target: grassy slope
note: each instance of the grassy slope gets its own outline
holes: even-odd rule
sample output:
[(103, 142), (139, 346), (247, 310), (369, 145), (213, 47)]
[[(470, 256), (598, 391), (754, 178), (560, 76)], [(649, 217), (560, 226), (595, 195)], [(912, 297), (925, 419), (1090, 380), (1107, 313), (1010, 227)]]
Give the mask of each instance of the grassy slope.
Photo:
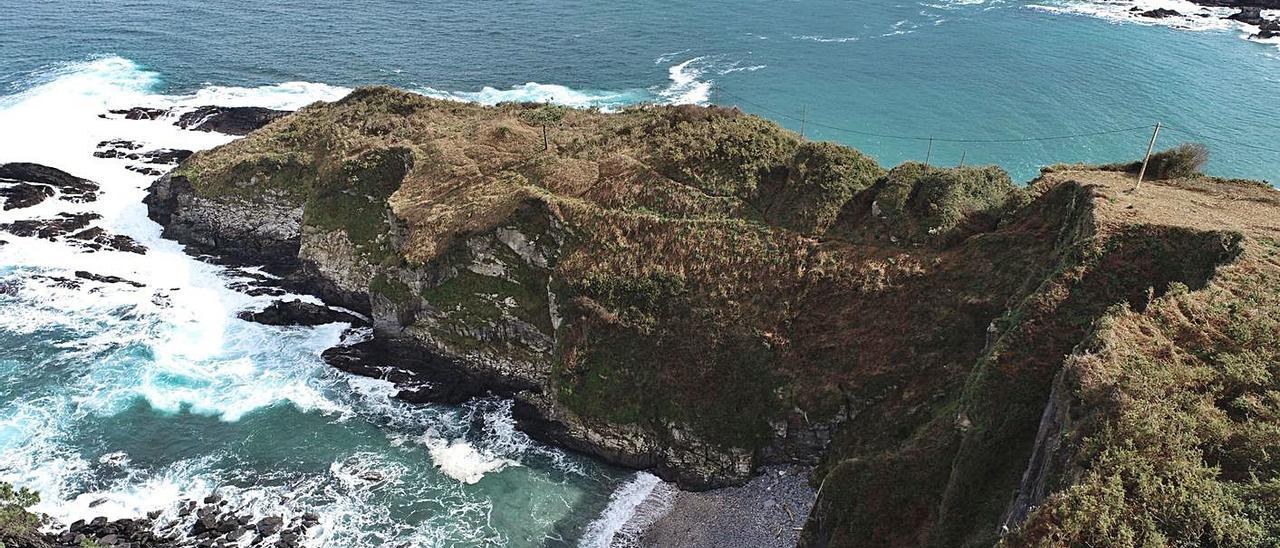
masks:
[[(1222, 258), (1211, 251), (1233, 237), (1210, 227), (1167, 227), (1156, 221), (1097, 224), (1095, 208), (1111, 206), (1061, 172), (1024, 192), (996, 168), (942, 170), (911, 163), (886, 172), (856, 151), (825, 143), (809, 143), (769, 122), (729, 110), (677, 107), (635, 109), (612, 115), (573, 110), (550, 132), (551, 148), (543, 151), (541, 128), (527, 122), (532, 106), (479, 107), (372, 87), (332, 105), (309, 107), (235, 143), (192, 157), (180, 170), (203, 195), (250, 199), (257, 192), (279, 192), (305, 204), (308, 225), (345, 230), (368, 262), (380, 269), (369, 290), (396, 302), (420, 301), (440, 312), (425, 329), (456, 351), (488, 353), (527, 362), (543, 373), (558, 406), (589, 421), (636, 425), (662, 433), (675, 426), (719, 447), (774, 452), (780, 433), (840, 423), (817, 479), (824, 487), (806, 536), (814, 544), (858, 545), (981, 544), (995, 541), (995, 525), (1022, 476), (1050, 386), (1064, 359), (1118, 303), (1145, 304), (1148, 286), (1162, 292), (1172, 281), (1198, 287)], [(565, 240), (549, 264), (493, 276), (451, 269), (480, 242), (507, 254), (491, 235), (500, 227), (515, 227), (543, 242)], [(555, 340), (551, 352), (482, 343), (469, 334), (514, 318)], [(1046, 504), (1023, 541), (1088, 530), (1050, 518)], [(553, 288), (565, 324), (553, 328), (546, 287)], [(430, 273), (410, 280), (395, 274), (407, 268)], [(1131, 500), (1104, 502), (1127, 512)]]

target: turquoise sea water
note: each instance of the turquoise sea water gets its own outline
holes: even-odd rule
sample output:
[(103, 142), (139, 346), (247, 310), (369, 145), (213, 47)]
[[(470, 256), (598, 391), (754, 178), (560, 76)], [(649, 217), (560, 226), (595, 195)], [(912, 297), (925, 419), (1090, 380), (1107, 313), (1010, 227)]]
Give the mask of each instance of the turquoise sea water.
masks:
[[(284, 108), (340, 97), (355, 85), (383, 83), (437, 96), (476, 101), (537, 100), (611, 109), (645, 101), (735, 104), (818, 138), (862, 148), (888, 165), (929, 155), (934, 163), (998, 163), (1025, 181), (1044, 163), (1122, 161), (1140, 156), (1156, 120), (1169, 125), (1161, 144), (1201, 139), (1211, 146), (1213, 174), (1280, 180), (1280, 48), (1242, 39), (1240, 29), (1195, 17), (1169, 22), (1193, 29), (1138, 24), (1123, 16), (1130, 4), (1056, 0), (1037, 3), (992, 0), (712, 2), (314, 2), (30, 1), (0, 0), (0, 161), (44, 162), (103, 184), (99, 202), (74, 205), (51, 201), (30, 210), (0, 211), (0, 223), (76, 210), (99, 213), (103, 229), (135, 238), (151, 249), (145, 257), (113, 252), (87, 253), (64, 243), (0, 236), (0, 362), (0, 479), (41, 490), (44, 510), (59, 518), (135, 515), (216, 489), (258, 515), (319, 511), (323, 526), (309, 542), (316, 546), (510, 546), (605, 545), (652, 479), (538, 444), (513, 430), (508, 403), (491, 399), (458, 407), (405, 405), (392, 399), (389, 385), (327, 369), (318, 354), (347, 335), (344, 325), (284, 329), (239, 321), (236, 312), (268, 303), (226, 289), (234, 273), (190, 259), (146, 218), (140, 200), (149, 178), (127, 170), (125, 161), (91, 157), (98, 140), (127, 137), (154, 147), (209, 148), (231, 138), (177, 130), (167, 123), (99, 119), (105, 109), (138, 106), (254, 105)], [(71, 277), (76, 269), (143, 282), (143, 288), (90, 282), (71, 288), (49, 277)], [(994, 142), (1128, 129), (1083, 138)], [(938, 137), (930, 152), (927, 140), (887, 137)]]
[[(888, 134), (982, 139), (1051, 136), (1163, 123), (1215, 139), (1268, 148), (1264, 151), (1211, 140), (1214, 173), (1280, 180), (1280, 46), (1245, 41), (1238, 29), (1193, 17), (1168, 23), (1209, 28), (1199, 32), (1119, 22), (1108, 14), (1124, 13), (1124, 1), (1094, 4), (1077, 0), (944, 0), (632, 2), (538, 1), (487, 2), (391, 1), (362, 2), (244, 1), (189, 3), (166, 0), (50, 1), (9, 4), (0, 23), (0, 89), (22, 87), (32, 73), (50, 65), (106, 54), (120, 55), (160, 74), (164, 91), (189, 91), (207, 84), (248, 86), (300, 80), (348, 86), (373, 83), (457, 92), (463, 97), (495, 99), (558, 99), (577, 104), (612, 104), (646, 100), (711, 100), (773, 117), (795, 129), (807, 108), (810, 138), (842, 141), (874, 154), (885, 164), (924, 158), (928, 143), (864, 136), (827, 129), (816, 124)], [(1147, 130), (1120, 135), (1022, 144), (935, 144), (937, 162), (999, 163), (1026, 180), (1045, 162), (1126, 160), (1141, 154)], [(1145, 7), (1161, 1), (1189, 13), (1177, 0), (1141, 0)], [(1164, 143), (1196, 139), (1170, 130)]]

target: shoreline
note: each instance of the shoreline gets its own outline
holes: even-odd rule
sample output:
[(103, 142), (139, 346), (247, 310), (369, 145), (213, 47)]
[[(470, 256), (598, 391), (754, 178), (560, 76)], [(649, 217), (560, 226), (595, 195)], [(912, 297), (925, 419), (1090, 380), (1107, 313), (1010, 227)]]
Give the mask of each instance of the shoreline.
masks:
[(808, 479), (813, 467), (797, 465), (764, 466), (761, 473), (743, 485), (699, 492), (678, 490), (672, 483), (660, 482), (637, 507), (630, 518), (615, 535), (611, 544), (611, 548), (661, 547), (665, 548), (680, 547), (734, 548), (747, 546), (758, 547), (790, 547), (796, 545), (802, 528), (816, 499), (816, 490), (810, 486)]

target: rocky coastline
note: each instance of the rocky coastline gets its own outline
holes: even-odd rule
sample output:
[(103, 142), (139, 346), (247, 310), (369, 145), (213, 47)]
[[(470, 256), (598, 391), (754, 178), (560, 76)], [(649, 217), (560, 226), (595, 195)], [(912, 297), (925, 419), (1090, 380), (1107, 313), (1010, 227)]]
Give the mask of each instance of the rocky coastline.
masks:
[(1273, 0), (1248, 0), (1244, 1), (1218, 0), (1192, 0), (1193, 3), (1204, 8), (1230, 8), (1237, 11), (1224, 14), (1216, 14), (1207, 10), (1195, 13), (1183, 13), (1173, 8), (1161, 7), (1152, 9), (1136, 6), (1129, 9), (1130, 14), (1140, 18), (1152, 20), (1171, 20), (1191, 17), (1208, 18), (1218, 17), (1225, 21), (1230, 21), (1244, 25), (1248, 32), (1248, 38), (1255, 40), (1268, 40), (1280, 37), (1280, 18), (1275, 14), (1265, 14), (1263, 10), (1280, 10), (1280, 3)]
[[(189, 252), (243, 274), (232, 288), (252, 295), (312, 294), (323, 301), (282, 300), (239, 317), (272, 325), (352, 324), (353, 329), (322, 356), (335, 369), (393, 382), (402, 401), (455, 404), (489, 394), (511, 399), (517, 427), (532, 437), (627, 467), (652, 471), (683, 490), (642, 503), (646, 519), (628, 525), (623, 545), (771, 546), (972, 545), (1054, 538), (1107, 539), (1107, 531), (1073, 522), (1074, 484), (1100, 485), (1088, 468), (1110, 466), (1084, 438), (1113, 435), (1115, 420), (1169, 420), (1164, 415), (1128, 417), (1108, 404), (1109, 393), (1151, 398), (1110, 371), (1109, 352), (1146, 357), (1180, 344), (1196, 357), (1239, 347), (1266, 353), (1265, 336), (1146, 342), (1141, 335), (1186, 319), (1175, 312), (1213, 298), (1271, 304), (1261, 292), (1276, 264), (1265, 258), (1280, 229), (1255, 220), (1275, 218), (1280, 199), (1256, 183), (1152, 172), (1159, 195), (1130, 193), (1132, 165), (1056, 166), (1023, 188), (996, 167), (940, 168), (910, 163), (888, 170), (849, 148), (803, 140), (777, 126), (726, 108), (654, 107), (611, 114), (572, 111), (546, 144), (533, 121), (548, 119), (537, 105), (476, 106), (433, 100), (387, 88), (365, 88), (336, 103), (310, 106), (293, 115), (211, 108), (184, 125), (246, 132), (245, 139), (197, 155), (104, 141), (103, 156), (179, 167), (155, 180), (144, 199), (150, 217)], [(46, 537), (51, 546), (95, 542), (145, 546), (296, 545), (316, 519), (243, 515), (213, 495), (143, 519), (79, 522)], [(23, 209), (48, 200), (93, 200), (95, 185), (39, 166), (7, 164), (0, 167), (5, 208)], [(0, 225), (16, 235), (92, 242), (130, 251), (110, 234), (93, 232), (91, 213)], [(85, 271), (53, 283), (133, 283)], [(139, 108), (110, 114), (138, 120), (172, 117), (170, 112)], [(1107, 512), (1130, 515), (1131, 505), (1087, 499)], [(1136, 465), (1160, 468), (1166, 455), (1155, 448)], [(1113, 445), (1150, 449), (1149, 440), (1112, 440)], [(1090, 393), (1088, 383), (1117, 383), (1105, 394)], [(1170, 535), (1196, 539), (1200, 530), (1168, 529)], [(1143, 378), (1175, 383), (1156, 370)], [(1195, 385), (1179, 393), (1219, 390)], [(1238, 329), (1266, 331), (1266, 322)]]
[[(1070, 169), (1020, 190), (997, 168), (936, 169), (910, 163), (887, 171), (848, 149), (800, 141), (779, 129), (727, 109), (655, 108), (608, 115), (575, 112), (549, 151), (528, 123), (530, 104), (485, 107), (443, 102), (374, 87), (330, 105), (309, 107), (229, 146), (193, 156), (150, 188), (146, 204), (166, 236), (231, 264), (259, 264), (291, 285), (369, 318), (373, 335), (324, 352), (327, 362), (345, 371), (391, 380), (405, 401), (456, 403), (486, 393), (512, 399), (517, 426), (531, 436), (626, 467), (649, 470), (689, 491), (741, 485), (774, 466), (814, 466), (814, 482), (823, 486), (798, 538), (802, 544), (957, 545), (1023, 530), (996, 526), (1009, 514), (1034, 523), (1056, 484), (1078, 473), (1067, 464), (1079, 446), (1043, 448), (1036, 434), (1065, 360), (1117, 302), (1139, 311), (1172, 287), (1203, 288), (1214, 271), (1240, 254), (1238, 237), (1226, 232), (1142, 224), (1113, 229), (1097, 215), (1102, 183), (1128, 166)], [(648, 533), (655, 544), (708, 541), (694, 516), (724, 495), (691, 496)], [(340, 148), (296, 150), (312, 130)], [(742, 142), (747, 154), (715, 147), (725, 140)], [(1115, 278), (1110, 265), (1139, 265)], [(901, 524), (876, 517), (901, 511)], [(908, 295), (932, 294), (927, 304)]]
[(310, 530), (319, 524), (320, 516), (310, 513), (290, 517), (275, 515), (257, 517), (246, 509), (236, 508), (220, 495), (213, 493), (198, 500), (185, 500), (170, 508), (162, 508), (150, 512), (144, 517), (111, 520), (104, 516), (79, 520), (44, 534), (42, 540), (46, 545), (32, 548), (83, 548), (88, 545), (103, 548), (217, 548), (237, 546), (260, 546), (276, 548), (299, 548)]

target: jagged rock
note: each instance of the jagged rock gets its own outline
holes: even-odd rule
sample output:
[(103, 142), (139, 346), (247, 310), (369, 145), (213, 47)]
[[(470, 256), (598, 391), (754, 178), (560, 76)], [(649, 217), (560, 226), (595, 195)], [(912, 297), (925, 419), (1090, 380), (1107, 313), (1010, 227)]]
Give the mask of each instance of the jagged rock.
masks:
[(1175, 10), (1164, 8), (1158, 8), (1156, 9), (1149, 10), (1138, 13), (1140, 16), (1150, 18), (1182, 17), (1181, 13)]
[(148, 207), (149, 216), (164, 226), (163, 236), (185, 243), (189, 252), (218, 256), (224, 263), (261, 266), (270, 272), (292, 272), (297, 271), (302, 211), (301, 207), (282, 197), (268, 197), (249, 208), (200, 197), (193, 192), (189, 181), (183, 176), (165, 175), (156, 180), (149, 188), (144, 202)]
[(125, 119), (134, 120), (151, 120), (158, 119), (169, 113), (168, 109), (144, 107), (135, 107), (128, 109), (121, 109), (109, 110), (109, 114), (122, 115)]
[(270, 536), (280, 531), (283, 527), (283, 518), (278, 516), (269, 516), (258, 521), (255, 528), (258, 533), (263, 536)]
[(472, 373), (433, 355), (425, 355), (411, 343), (375, 339), (351, 345), (334, 347), (323, 351), (322, 357), (330, 366), (355, 374), (385, 379), (396, 384), (400, 390), (395, 397), (413, 403), (439, 403), (456, 405), (488, 393), (504, 394), (508, 395), (527, 390), (536, 390), (535, 386), (514, 378), (498, 379)]
[(0, 229), (19, 237), (35, 237), (50, 240), (55, 240), (70, 233), (87, 227), (90, 222), (102, 218), (96, 213), (63, 213), (56, 217), (48, 219), (20, 220), (5, 224), (0, 224)]
[(0, 198), (4, 199), (3, 209), (7, 210), (30, 207), (38, 204), (49, 198), (54, 196), (55, 192), (52, 186), (19, 182), (10, 186), (0, 187)]
[(162, 175), (165, 173), (158, 169), (142, 166), (127, 166), (126, 169), (149, 176), (153, 176), (157, 177)]
[(175, 124), (182, 128), (196, 131), (215, 132), (233, 135), (244, 135), (290, 113), (286, 111), (255, 107), (229, 107), (205, 106), (183, 114)]
[(147, 163), (154, 164), (177, 164), (184, 160), (192, 155), (192, 151), (183, 149), (169, 149), (165, 148), (145, 152), (140, 154), (138, 157)]
[(147, 248), (128, 236), (111, 234), (99, 227), (92, 227), (68, 236), (68, 239), (79, 241), (82, 246), (95, 251), (105, 248), (130, 253), (143, 254), (147, 253)]
[[(0, 165), (0, 183), (5, 180), (46, 185), (58, 191), (60, 199), (75, 203), (84, 203), (96, 200), (99, 186), (94, 182), (74, 176), (60, 170), (38, 164), (28, 163), (8, 163)], [(11, 209), (6, 201), (5, 209)]]
[(115, 149), (136, 150), (142, 148), (142, 144), (132, 141), (124, 139), (112, 139), (99, 142), (95, 147), (99, 149), (105, 149), (110, 148)]
[(115, 276), (101, 275), (92, 273), (85, 271), (76, 271), (75, 276), (79, 278), (94, 281), (105, 283), (122, 283), (136, 287), (145, 287), (145, 284), (139, 283)]
[(277, 301), (260, 311), (246, 311), (238, 314), (239, 319), (269, 325), (283, 326), (288, 325), (311, 326), (340, 322), (349, 323), (353, 325), (367, 325), (366, 321), (352, 314), (331, 308), (327, 306), (310, 303), (298, 300)]

